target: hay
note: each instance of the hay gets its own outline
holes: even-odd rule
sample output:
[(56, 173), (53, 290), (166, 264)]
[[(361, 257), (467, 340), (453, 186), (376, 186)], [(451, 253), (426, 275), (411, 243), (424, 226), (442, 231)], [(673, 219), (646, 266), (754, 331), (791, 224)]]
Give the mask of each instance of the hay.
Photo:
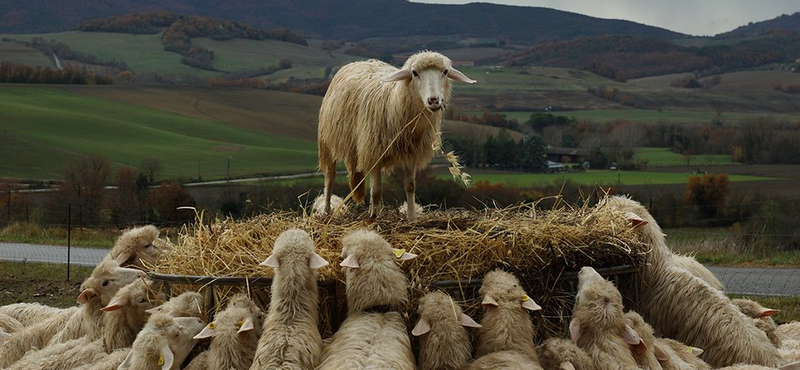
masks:
[[(308, 231), (314, 240), (317, 252), (331, 263), (319, 271), (320, 279), (343, 283), (344, 276), (339, 266), (342, 236), (356, 229), (365, 228), (381, 233), (394, 247), (418, 254), (420, 258), (400, 263), (410, 280), (412, 302), (405, 312), (410, 316), (415, 310), (416, 299), (430, 289), (435, 282), (454, 281), (450, 293), (466, 301), (466, 311), (474, 315), (478, 305), (474, 289), (476, 285), (468, 282), (498, 267), (517, 275), (530, 295), (544, 308), (542, 325), (547, 333), (563, 331), (565, 318), (569, 317), (572, 295), (561, 286), (559, 276), (566, 271), (574, 271), (583, 266), (604, 267), (627, 265), (641, 266), (646, 250), (622, 213), (606, 208), (591, 207), (587, 205), (544, 211), (531, 204), (499, 209), (428, 211), (412, 223), (395, 212), (386, 212), (372, 221), (365, 212), (340, 214), (323, 217), (313, 217), (292, 212), (281, 212), (262, 215), (247, 220), (219, 219), (206, 223), (198, 222), (182, 230), (171, 253), (158, 261), (155, 271), (163, 274), (216, 276), (272, 277), (272, 269), (257, 265), (269, 256), (275, 239), (283, 231), (295, 226)], [(224, 307), (225, 298), (235, 293), (230, 288), (215, 295), (218, 306)], [(338, 302), (323, 301), (323, 312), (326, 304), (341, 306), (345, 300), (342, 295)], [(324, 322), (335, 322), (337, 318), (323, 317)], [(326, 292), (333, 296), (342, 289)]]

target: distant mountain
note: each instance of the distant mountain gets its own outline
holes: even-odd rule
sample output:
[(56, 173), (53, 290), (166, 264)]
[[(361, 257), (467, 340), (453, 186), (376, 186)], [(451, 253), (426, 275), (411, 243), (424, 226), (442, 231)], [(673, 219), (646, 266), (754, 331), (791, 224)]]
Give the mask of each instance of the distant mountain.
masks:
[(730, 37), (734, 37), (755, 36), (773, 31), (791, 31), (800, 34), (800, 12), (797, 12), (789, 16), (785, 14), (770, 20), (760, 22), (750, 23), (744, 26), (741, 26), (733, 30), (716, 36), (717, 38)]
[(82, 22), (95, 18), (146, 11), (172, 11), (184, 14), (207, 16), (243, 22), (262, 29), (285, 28), (314, 37), (330, 39), (357, 40), (380, 37), (435, 36), (457, 35), (467, 37), (492, 38), (511, 43), (531, 44), (537, 42), (607, 34), (614, 34), (665, 39), (683, 37), (687, 35), (629, 21), (601, 19), (547, 8), (509, 6), (481, 3), (450, 5), (414, 3), (403, 0), (233, 0), (226, 1), (206, 0), (72, 0), (27, 0), (0, 2), (0, 32), (25, 33), (62, 31), (74, 28)]

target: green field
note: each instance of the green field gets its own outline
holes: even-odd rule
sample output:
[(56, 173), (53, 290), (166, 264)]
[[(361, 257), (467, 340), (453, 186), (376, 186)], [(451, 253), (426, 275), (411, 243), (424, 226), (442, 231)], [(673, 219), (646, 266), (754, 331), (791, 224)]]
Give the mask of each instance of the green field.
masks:
[[(487, 181), (493, 184), (502, 183), (509, 186), (526, 187), (541, 187), (553, 185), (560, 186), (563, 182), (568, 180), (576, 184), (593, 186), (594, 185), (614, 186), (623, 185), (651, 185), (674, 184), (686, 184), (691, 176), (696, 176), (689, 173), (674, 173), (639, 171), (591, 171), (571, 173), (539, 174), (506, 172), (508, 173), (472, 173), (467, 169), (471, 176), (473, 181)], [(764, 181), (773, 180), (773, 178), (742, 175), (729, 175), (729, 180), (733, 182), (754, 181)], [(448, 175), (438, 175), (443, 179), (453, 179)]]
[[(608, 109), (603, 110), (560, 111), (550, 112), (555, 115), (573, 117), (577, 119), (595, 122), (608, 122), (618, 120), (624, 120), (645, 123), (665, 122), (684, 123), (709, 123), (717, 114), (712, 110), (701, 110), (697, 111), (665, 109), (661, 111), (641, 109)], [(736, 121), (750, 117), (763, 116), (763, 113), (740, 113), (728, 112), (723, 114), (723, 119)], [(522, 123), (527, 122), (533, 112), (500, 112), (510, 118)], [(772, 116), (796, 121), (800, 116), (791, 114), (768, 114)], [(464, 112), (469, 115), (480, 116), (480, 111)]]
[[(635, 159), (637, 161), (647, 160), (647, 167), (673, 166), (683, 166), (687, 165), (685, 156), (671, 151), (667, 148), (640, 148), (636, 150)], [(713, 165), (732, 164), (732, 159), (731, 155), (693, 155), (689, 157), (689, 165)]]
[(4, 159), (0, 169), (2, 176), (36, 179), (61, 177), (63, 166), (79, 155), (93, 153), (108, 157), (116, 167), (125, 165), (136, 167), (146, 158), (157, 158), (165, 166), (161, 176), (171, 178), (221, 178), (226, 175), (228, 158), (230, 158), (232, 176), (259, 173), (282, 173), (314, 170), (316, 166), (316, 147), (315, 142), (239, 128), (219, 123), (111, 101), (70, 94), (54, 89), (25, 86), (6, 85), (0, 87), (0, 128), (3, 139), (11, 144), (0, 147), (0, 157)]
[(0, 42), (0, 62), (4, 61), (8, 61), (15, 64), (20, 64), (34, 66), (50, 67), (52, 64), (51, 60), (46, 56), (37, 50), (12, 43), (6, 42)]

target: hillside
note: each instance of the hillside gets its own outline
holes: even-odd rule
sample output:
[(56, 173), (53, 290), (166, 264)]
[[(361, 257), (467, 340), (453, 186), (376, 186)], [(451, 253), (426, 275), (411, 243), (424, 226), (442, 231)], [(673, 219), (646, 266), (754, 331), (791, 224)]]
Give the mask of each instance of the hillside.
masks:
[(145, 11), (170, 11), (240, 21), (262, 29), (287, 28), (316, 38), (356, 40), (378, 37), (434, 36), (456, 35), (489, 38), (527, 44), (542, 40), (565, 39), (588, 35), (613, 34), (637, 35), (642, 37), (675, 38), (683, 35), (672, 31), (628, 21), (602, 19), (545, 8), (522, 7), (475, 3), (463, 5), (446, 5), (413, 3), (403, 0), (281, 0), (273, 1), (237, 0), (226, 2), (209, 1), (167, 0), (116, 1), (112, 3), (102, 0), (73, 0), (67, 8), (57, 0), (32, 0), (23, 2), (0, 2), (0, 32), (26, 33), (58, 32), (72, 29), (84, 21), (101, 17)]
[(738, 27), (733, 30), (716, 36), (716, 38), (727, 38), (749, 36), (754, 36), (775, 30), (791, 31), (796, 33), (800, 33), (800, 12), (795, 13), (790, 15), (784, 14), (773, 19), (760, 22), (752, 22), (746, 25)]

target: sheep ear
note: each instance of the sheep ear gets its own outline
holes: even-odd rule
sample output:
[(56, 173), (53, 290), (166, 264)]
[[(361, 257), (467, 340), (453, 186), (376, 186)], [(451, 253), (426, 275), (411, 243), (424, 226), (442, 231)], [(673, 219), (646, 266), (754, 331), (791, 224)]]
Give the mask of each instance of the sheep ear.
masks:
[(127, 305), (128, 303), (126, 299), (118, 298), (115, 297), (108, 305), (100, 309), (102, 311), (106, 312), (115, 311)]
[(340, 263), (340, 266), (345, 267), (356, 268), (360, 268), (359, 264), (356, 257), (355, 256), (351, 254), (344, 260)]
[(91, 298), (98, 295), (96, 290), (92, 288), (90, 288), (81, 292), (77, 299), (77, 303), (82, 304), (87, 304)]
[(485, 306), (491, 306), (495, 307), (499, 306), (495, 299), (488, 294), (486, 294), (483, 299), (482, 301), (482, 305)]
[(216, 325), (214, 322), (210, 323), (204, 327), (202, 331), (192, 338), (196, 340), (203, 339), (214, 336), (216, 333), (215, 329)]
[(521, 305), (522, 307), (531, 311), (535, 311), (543, 309), (537, 303), (526, 294), (524, 296), (523, 294), (521, 301)]
[(464, 74), (456, 69), (451, 67), (452, 68), (448, 69), (447, 77), (456, 81), (459, 81), (468, 83), (473, 84), (477, 82), (476, 80), (473, 80), (468, 77)]
[(131, 258), (132, 254), (129, 252), (122, 252), (116, 259), (117, 263), (121, 266), (127, 261)]
[(412, 76), (410, 71), (403, 69), (399, 69), (399, 70), (380, 79), (383, 83), (389, 82), (399, 81), (403, 80), (410, 79)]
[(793, 362), (788, 364), (787, 364), (780, 367), (779, 369), (782, 370), (800, 370), (800, 362)]
[(160, 350), (160, 356), (158, 361), (158, 365), (161, 366), (161, 370), (168, 370), (172, 367), (174, 360), (174, 355), (168, 344), (164, 344)]
[(691, 346), (687, 346), (688, 348), (688, 352), (692, 355), (696, 357), (698, 357), (704, 353), (704, 351), (703, 349)]
[(161, 306), (156, 306), (158, 307), (154, 307), (146, 310), (144, 311), (149, 314), (153, 314), (159, 312), (163, 311), (162, 310)]
[(581, 335), (581, 327), (580, 320), (575, 318), (574, 317), (571, 321), (569, 326), (570, 338), (573, 343), (577, 344), (578, 341)]
[(758, 317), (760, 318), (772, 316), (777, 314), (781, 311), (773, 309), (765, 308), (764, 310), (760, 312)]
[(246, 318), (241, 326), (237, 332), (238, 333), (240, 334), (254, 329), (254, 324), (252, 318), (247, 317), (249, 318)]
[(626, 325), (622, 335), (623, 340), (630, 345), (635, 347), (636, 351), (640, 354), (646, 352), (647, 348), (646, 344), (643, 341), (640, 337), (637, 332), (628, 325)]
[(7, 338), (11, 336), (11, 334), (7, 333), (2, 330), (0, 330), (0, 342), (1, 342)]
[(419, 336), (429, 332), (431, 328), (430, 325), (429, 321), (423, 315), (415, 326), (412, 331), (412, 335), (417, 336)]
[(393, 249), (393, 253), (400, 261), (404, 261), (413, 259), (417, 257), (418, 255), (411, 253), (405, 251), (405, 249)]
[(575, 370), (575, 368), (573, 364), (569, 361), (563, 361), (559, 366), (559, 370)]
[(330, 263), (318, 254), (317, 253), (313, 253), (310, 259), (309, 266), (312, 269), (318, 269), (328, 265)]
[(657, 360), (662, 361), (666, 361), (670, 360), (670, 356), (669, 352), (663, 349), (662, 346), (657, 343), (653, 343), (654, 349), (654, 354)]
[(472, 318), (467, 315), (462, 313), (459, 318), (459, 322), (461, 325), (467, 327), (480, 328), (483, 327), (472, 319)]
[(626, 218), (631, 222), (631, 226), (635, 228), (641, 226), (647, 225), (648, 223), (647, 221), (643, 219), (635, 213), (633, 212), (627, 211), (625, 214)]
[(270, 255), (266, 260), (261, 263), (260, 264), (260, 265), (269, 267), (276, 268), (280, 267), (280, 264), (278, 260), (274, 255)]

